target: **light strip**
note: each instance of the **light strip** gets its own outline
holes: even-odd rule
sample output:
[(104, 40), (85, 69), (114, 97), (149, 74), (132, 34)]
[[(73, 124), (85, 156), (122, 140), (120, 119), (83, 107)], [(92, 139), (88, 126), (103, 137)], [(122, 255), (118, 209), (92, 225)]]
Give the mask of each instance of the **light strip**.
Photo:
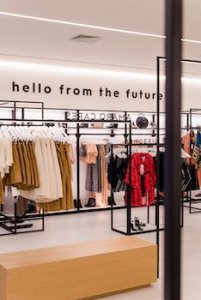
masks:
[(184, 42), (193, 43), (197, 44), (201, 44), (201, 41), (197, 40), (187, 39), (180, 39)]
[[(86, 28), (100, 30), (114, 32), (133, 35), (144, 36), (148, 37), (165, 39), (166, 37), (167, 36), (151, 33), (147, 33), (135, 31), (121, 29), (110, 27), (106, 27), (102, 26), (79, 23), (66, 21), (55, 19), (46, 18), (30, 16), (29, 15), (17, 14), (6, 12), (0, 11), (0, 15), (4, 16), (20, 18), (33, 20), (36, 21), (46, 22), (60, 24)], [(180, 39), (184, 42), (192, 43), (201, 44), (201, 41), (197, 40), (187, 39)]]
[(53, 19), (39, 17), (29, 16), (30, 15), (17, 14), (5, 12), (0, 11), (0, 15), (4, 16), (20, 18), (33, 20), (36, 21), (48, 22), (53, 23), (67, 25), (79, 27), (94, 29), (106, 31), (115, 32), (126, 34), (136, 35), (150, 37), (158, 38), (162, 38), (165, 39), (165, 36), (156, 34), (139, 32), (115, 28), (110, 27), (106, 27), (94, 25), (86, 24), (82, 23), (78, 23)]

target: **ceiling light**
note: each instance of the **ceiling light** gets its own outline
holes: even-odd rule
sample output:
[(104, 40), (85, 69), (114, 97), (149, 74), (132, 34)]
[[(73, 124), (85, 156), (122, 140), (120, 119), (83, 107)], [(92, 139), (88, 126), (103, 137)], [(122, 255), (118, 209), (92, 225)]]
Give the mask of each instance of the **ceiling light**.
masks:
[(28, 19), (36, 21), (47, 22), (60, 24), (73, 26), (100, 30), (114, 32), (125, 34), (137, 35), (142, 36), (157, 38), (165, 38), (165, 36), (151, 33), (147, 33), (135, 31), (120, 29), (116, 28), (93, 25), (81, 23), (72, 22), (55, 19), (46, 18), (30, 16), (29, 15), (17, 14), (6, 12), (4, 12), (0, 11), (0, 15), (10, 17), (14, 17), (19, 18)]
[[(10, 17), (22, 18), (27, 19), (44, 22), (47, 22), (60, 24), (72, 26), (87, 28), (92, 29), (107, 31), (120, 33), (125, 34), (135, 35), (144, 36), (148, 37), (165, 39), (167, 37), (164, 35), (157, 34), (151, 33), (147, 33), (135, 31), (120, 29), (119, 28), (107, 27), (95, 25), (80, 23), (66, 21), (55, 19), (45, 18), (41, 17), (29, 16), (30, 15), (17, 14), (6, 12), (0, 11), (0, 15)], [(201, 44), (201, 41), (197, 40), (189, 39), (184, 39), (183, 37), (182, 41), (185, 42), (192, 43)]]

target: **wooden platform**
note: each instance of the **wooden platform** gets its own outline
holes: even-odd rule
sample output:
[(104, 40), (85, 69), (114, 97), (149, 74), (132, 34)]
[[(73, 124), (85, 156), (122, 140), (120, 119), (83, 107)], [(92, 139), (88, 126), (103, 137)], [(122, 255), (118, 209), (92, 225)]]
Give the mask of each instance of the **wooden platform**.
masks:
[(65, 300), (84, 299), (98, 296), (106, 294), (120, 292), (125, 290), (150, 284), (156, 280), (156, 246), (149, 243), (133, 237), (123, 237), (108, 240), (80, 243), (21, 252), (4, 254), (0, 254), (0, 300)]

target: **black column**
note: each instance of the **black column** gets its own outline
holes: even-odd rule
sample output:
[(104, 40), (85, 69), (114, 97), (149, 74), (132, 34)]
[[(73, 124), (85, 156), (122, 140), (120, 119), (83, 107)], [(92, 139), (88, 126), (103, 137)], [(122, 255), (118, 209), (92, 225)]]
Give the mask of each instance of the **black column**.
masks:
[(182, 17), (182, 0), (166, 0), (166, 59), (166, 135), (165, 182), (165, 264), (165, 300), (180, 300), (180, 268), (181, 244), (180, 221), (180, 200), (181, 196), (180, 183), (181, 179), (180, 162), (180, 147), (181, 149), (180, 134), (181, 90), (181, 57)]

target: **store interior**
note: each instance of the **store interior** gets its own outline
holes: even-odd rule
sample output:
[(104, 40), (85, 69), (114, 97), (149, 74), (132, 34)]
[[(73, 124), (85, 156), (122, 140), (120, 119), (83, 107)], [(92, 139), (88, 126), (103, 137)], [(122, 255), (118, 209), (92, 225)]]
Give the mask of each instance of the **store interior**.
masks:
[[(103, 240), (110, 240), (127, 235), (131, 238), (139, 238), (157, 245), (157, 281), (148, 286), (119, 294), (105, 296), (104, 299), (146, 299), (162, 300), (164, 291), (164, 206), (163, 157), (165, 147), (165, 1), (156, 0), (96, 1), (89, 0), (29, 1), (20, 0), (16, 2), (3, 0), (0, 4), (0, 33), (1, 37), (0, 54), (0, 136), (2, 140), (10, 137), (21, 151), (29, 157), (29, 162), (24, 160), (24, 168), (31, 170), (30, 180), (23, 180), (23, 166), (18, 166), (22, 176), (22, 182), (17, 182), (13, 168), (6, 177), (5, 200), (0, 181), (0, 254), (39, 249), (56, 246)], [(182, 257), (182, 299), (198, 299), (201, 291), (199, 282), (200, 272), (200, 240), (201, 184), (199, 148), (201, 121), (200, 96), (201, 88), (201, 33), (199, 32), (201, 3), (197, 0), (183, 2), (182, 75), (181, 146), (181, 158), (185, 163), (185, 169), (181, 168), (182, 179), (181, 192), (181, 207)], [(132, 180), (129, 162), (133, 155), (143, 153), (148, 157), (153, 167), (153, 181), (145, 182), (139, 197), (132, 192)], [(34, 164), (39, 164), (39, 151), (35, 163), (30, 145), (29, 152), (24, 145), (38, 137), (43, 140), (53, 138), (58, 161), (56, 170), (55, 156), (42, 151), (38, 179), (34, 170)], [(9, 167), (13, 165), (0, 166), (1, 175)], [(157, 74), (157, 62), (160, 57), (160, 69)], [(46, 189), (46, 194), (41, 193), (41, 186)], [(88, 156), (89, 147), (94, 147)], [(50, 166), (50, 160), (53, 161), (54, 167)], [(36, 180), (42, 182), (40, 187)], [(149, 174), (152, 169), (149, 164)], [(100, 295), (96, 299), (103, 299)], [(144, 187), (148, 189), (145, 194)]]

